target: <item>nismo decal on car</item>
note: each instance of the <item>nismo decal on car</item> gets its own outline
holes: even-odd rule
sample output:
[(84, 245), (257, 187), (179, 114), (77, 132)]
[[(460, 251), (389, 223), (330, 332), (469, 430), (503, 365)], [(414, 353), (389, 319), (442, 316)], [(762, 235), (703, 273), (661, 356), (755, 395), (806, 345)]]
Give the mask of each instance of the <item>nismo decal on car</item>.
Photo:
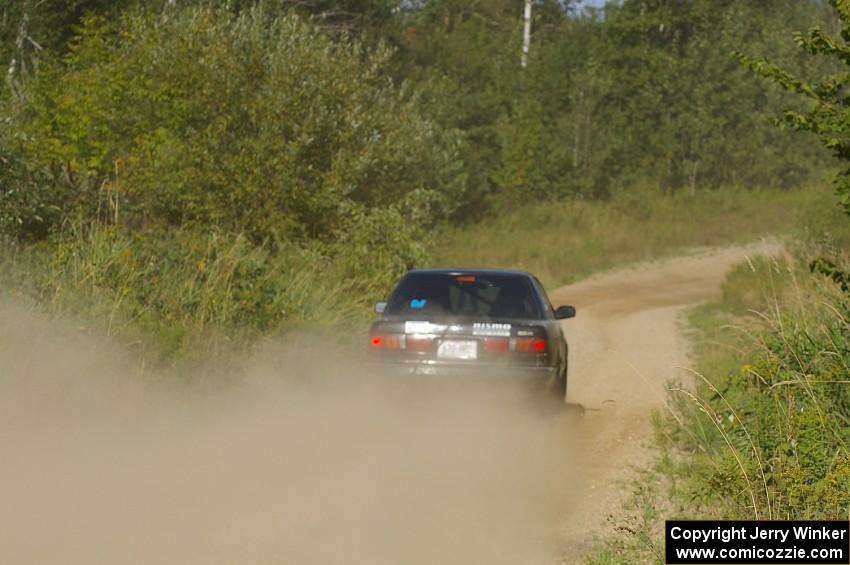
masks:
[(507, 323), (496, 323), (481, 322), (473, 324), (473, 335), (477, 336), (498, 337), (510, 337), (512, 325)]

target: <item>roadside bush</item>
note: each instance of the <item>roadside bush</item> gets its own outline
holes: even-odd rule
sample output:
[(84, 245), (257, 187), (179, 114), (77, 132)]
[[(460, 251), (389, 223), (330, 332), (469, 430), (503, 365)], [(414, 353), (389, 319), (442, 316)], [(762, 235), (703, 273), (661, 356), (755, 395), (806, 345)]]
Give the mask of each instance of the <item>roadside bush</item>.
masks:
[[(370, 209), (392, 207), (408, 222), (426, 223), (455, 207), (463, 188), (457, 162), (458, 139), (451, 133), (438, 129), (418, 113), (416, 94), (406, 85), (395, 86), (384, 72), (392, 53), (384, 47), (368, 50), (355, 40), (334, 41), (293, 14), (271, 19), (259, 6), (236, 15), (224, 9), (204, 7), (176, 8), (154, 17), (143, 13), (128, 15), (115, 24), (96, 17), (86, 19), (64, 58), (45, 58), (27, 90), (30, 101), (17, 116), (17, 125), (26, 135), (27, 160), (34, 164), (73, 179), (80, 196), (78, 210), (84, 219), (106, 220), (133, 228), (157, 226), (221, 230), (244, 234), (255, 243), (318, 240), (329, 243), (347, 237), (353, 222), (371, 217)], [(108, 213), (104, 218), (101, 194), (108, 194)]]
[[(59, 184), (53, 183), (45, 170), (29, 166), (23, 156), (21, 136), (16, 136), (11, 126), (12, 120), (0, 112), (0, 238), (26, 242), (46, 238), (50, 228), (58, 224), (67, 205), (73, 196)], [(0, 108), (4, 103), (0, 97)]]

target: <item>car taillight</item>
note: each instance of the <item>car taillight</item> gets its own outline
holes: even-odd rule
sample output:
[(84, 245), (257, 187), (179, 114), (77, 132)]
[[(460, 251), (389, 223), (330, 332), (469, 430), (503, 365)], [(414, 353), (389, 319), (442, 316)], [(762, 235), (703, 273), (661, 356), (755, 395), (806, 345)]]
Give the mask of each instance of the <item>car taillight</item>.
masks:
[(546, 339), (540, 338), (522, 338), (516, 340), (516, 344), (515, 348), (517, 352), (536, 353), (542, 353), (548, 350), (548, 343)]
[(396, 335), (391, 335), (373, 334), (370, 338), (370, 344), (373, 349), (399, 349), (399, 337)]
[(488, 352), (495, 353), (507, 352), (509, 349), (509, 339), (505, 338), (486, 338), (484, 342), (484, 350)]
[(407, 335), (405, 338), (405, 346), (407, 350), (418, 351), (427, 351), (432, 348), (433, 340), (431, 337), (415, 337), (411, 335)]

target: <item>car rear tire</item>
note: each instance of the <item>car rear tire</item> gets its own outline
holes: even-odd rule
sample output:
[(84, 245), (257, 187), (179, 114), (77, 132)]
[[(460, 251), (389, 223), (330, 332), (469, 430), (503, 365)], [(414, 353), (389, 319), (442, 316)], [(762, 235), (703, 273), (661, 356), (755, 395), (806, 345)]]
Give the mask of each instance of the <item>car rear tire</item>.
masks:
[(550, 389), (552, 396), (557, 400), (561, 402), (566, 402), (567, 384), (567, 364), (566, 361), (563, 367), (559, 374), (554, 380)]

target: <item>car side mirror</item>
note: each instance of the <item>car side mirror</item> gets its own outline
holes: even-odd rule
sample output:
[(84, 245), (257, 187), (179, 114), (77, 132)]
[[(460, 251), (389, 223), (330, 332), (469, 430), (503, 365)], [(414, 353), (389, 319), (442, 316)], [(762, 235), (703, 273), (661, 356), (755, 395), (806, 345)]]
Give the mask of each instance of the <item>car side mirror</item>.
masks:
[(374, 308), (375, 312), (379, 314), (381, 314), (385, 311), (387, 304), (387, 302), (376, 302)]
[(555, 318), (560, 320), (575, 317), (576, 313), (575, 307), (567, 305), (565, 305), (557, 308), (555, 312)]

